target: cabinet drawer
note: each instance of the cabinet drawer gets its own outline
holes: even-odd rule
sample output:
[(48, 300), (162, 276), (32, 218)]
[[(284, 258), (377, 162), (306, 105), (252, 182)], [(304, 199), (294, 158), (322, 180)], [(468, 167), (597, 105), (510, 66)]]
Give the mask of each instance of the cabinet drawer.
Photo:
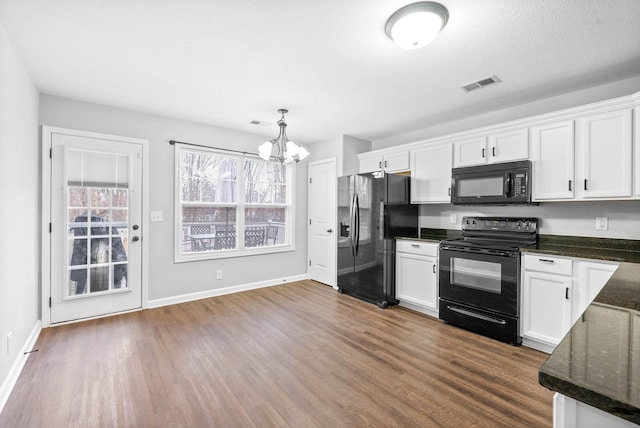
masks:
[(406, 253), (436, 257), (438, 256), (438, 250), (439, 244), (435, 243), (431, 243), (419, 241), (403, 240), (396, 240), (396, 252)]
[(526, 270), (532, 270), (563, 275), (572, 275), (572, 260), (568, 259), (552, 257), (541, 254), (532, 255), (534, 254), (524, 254), (523, 267)]

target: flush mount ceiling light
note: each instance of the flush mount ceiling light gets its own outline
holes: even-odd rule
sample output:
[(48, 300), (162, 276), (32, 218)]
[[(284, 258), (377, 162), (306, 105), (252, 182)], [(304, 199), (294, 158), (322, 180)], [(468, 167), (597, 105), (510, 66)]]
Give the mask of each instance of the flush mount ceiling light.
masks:
[(426, 45), (432, 41), (446, 24), (448, 20), (448, 12), (446, 8), (439, 3), (431, 2), (416, 2), (403, 7), (394, 12), (388, 20), (385, 27), (385, 31), (388, 37), (392, 40), (400, 47), (406, 49), (416, 49)]
[(284, 119), (284, 115), (289, 112), (287, 109), (278, 109), (278, 113), (282, 115), (281, 119), (277, 123), (280, 129), (278, 137), (268, 141), (259, 146), (259, 156), (266, 161), (277, 161), (284, 163), (298, 162), (308, 156), (309, 152), (302, 147), (289, 140), (286, 134), (286, 129), (287, 125)]

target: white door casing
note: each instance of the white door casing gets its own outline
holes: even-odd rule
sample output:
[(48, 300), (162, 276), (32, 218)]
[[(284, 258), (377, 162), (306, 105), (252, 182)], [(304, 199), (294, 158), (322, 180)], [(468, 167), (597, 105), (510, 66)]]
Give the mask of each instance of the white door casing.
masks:
[(142, 308), (146, 305), (147, 296), (146, 283), (146, 242), (141, 238), (147, 227), (144, 182), (147, 142), (143, 140), (59, 128), (43, 127), (43, 187), (42, 310), (43, 326)]
[(310, 279), (335, 287), (337, 277), (336, 232), (336, 159), (329, 159), (310, 163), (309, 168), (308, 204), (309, 216), (308, 243), (309, 275)]

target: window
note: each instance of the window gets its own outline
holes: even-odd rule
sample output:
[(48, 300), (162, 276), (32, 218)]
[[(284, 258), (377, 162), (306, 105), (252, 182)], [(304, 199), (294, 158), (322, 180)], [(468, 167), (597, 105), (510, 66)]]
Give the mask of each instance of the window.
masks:
[(176, 244), (176, 261), (185, 261), (293, 250), (293, 210), (291, 202), (293, 166), (265, 161), (250, 155), (234, 155), (222, 151), (198, 150), (176, 145)]

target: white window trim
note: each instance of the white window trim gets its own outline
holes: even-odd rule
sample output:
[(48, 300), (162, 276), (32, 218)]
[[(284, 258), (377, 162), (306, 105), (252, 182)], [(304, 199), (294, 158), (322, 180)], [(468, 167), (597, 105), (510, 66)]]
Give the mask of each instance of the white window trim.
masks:
[[(231, 250), (222, 250), (182, 254), (180, 250), (181, 239), (182, 213), (180, 199), (180, 153), (184, 150), (209, 154), (214, 153), (238, 159), (240, 175), (243, 171), (242, 161), (247, 158), (262, 160), (256, 155), (231, 153), (226, 151), (209, 148), (191, 147), (186, 144), (175, 143), (174, 156), (174, 195), (173, 199), (174, 209), (174, 263), (179, 263), (240, 257), (288, 252), (295, 251), (295, 209), (296, 167), (295, 163), (289, 165), (289, 183), (287, 183), (287, 199), (289, 203), (286, 212), (287, 221), (285, 227), (288, 243), (264, 247), (258, 247), (250, 249), (244, 248), (243, 240), (239, 238), (239, 248)], [(245, 225), (244, 216), (244, 209), (250, 205), (246, 205), (238, 199), (237, 210), (238, 230), (244, 230)], [(244, 198), (244, 179), (239, 179), (238, 198)], [(252, 206), (265, 207), (272, 204), (256, 204)]]

